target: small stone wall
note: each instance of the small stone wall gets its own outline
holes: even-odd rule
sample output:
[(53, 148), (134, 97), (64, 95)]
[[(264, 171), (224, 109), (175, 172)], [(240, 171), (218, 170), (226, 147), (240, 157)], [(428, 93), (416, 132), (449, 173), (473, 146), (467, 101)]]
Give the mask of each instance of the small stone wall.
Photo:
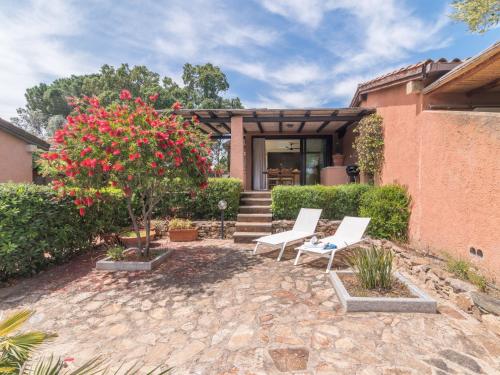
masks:
[(444, 299), (450, 301), (465, 312), (471, 314), (479, 320), (487, 324), (489, 329), (500, 335), (500, 320), (498, 307), (498, 301), (487, 305), (480, 300), (495, 300), (495, 298), (480, 292), (476, 286), (468, 282), (458, 279), (451, 273), (445, 270), (446, 266), (444, 261), (434, 256), (430, 256), (418, 252), (412, 249), (397, 245), (390, 241), (384, 240), (375, 240), (371, 239), (369, 243), (392, 250), (395, 255), (395, 266), (411, 275), (422, 282), (428, 289), (433, 291)]
[[(220, 220), (212, 220), (210, 221), (194, 221), (195, 226), (198, 230), (198, 235), (199, 239), (216, 239), (220, 238), (220, 228), (221, 224)], [(235, 227), (236, 221), (224, 221), (224, 233), (226, 239), (232, 239), (235, 231)]]
[[(329, 236), (334, 234), (340, 223), (340, 221), (328, 220), (321, 219), (318, 223), (316, 230), (318, 237), (324, 237)], [(294, 220), (276, 220), (272, 222), (272, 227), (273, 233), (277, 233), (290, 230), (292, 229), (295, 222)]]

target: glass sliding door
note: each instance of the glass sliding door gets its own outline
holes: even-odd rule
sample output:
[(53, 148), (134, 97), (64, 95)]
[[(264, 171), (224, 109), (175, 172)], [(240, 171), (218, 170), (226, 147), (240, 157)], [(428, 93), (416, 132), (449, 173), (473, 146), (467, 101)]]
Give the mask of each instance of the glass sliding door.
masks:
[(326, 139), (322, 138), (307, 138), (302, 141), (304, 141), (304, 162), (305, 166), (304, 171), (304, 184), (309, 185), (320, 184), (320, 170), (326, 166), (325, 154), (326, 148)]

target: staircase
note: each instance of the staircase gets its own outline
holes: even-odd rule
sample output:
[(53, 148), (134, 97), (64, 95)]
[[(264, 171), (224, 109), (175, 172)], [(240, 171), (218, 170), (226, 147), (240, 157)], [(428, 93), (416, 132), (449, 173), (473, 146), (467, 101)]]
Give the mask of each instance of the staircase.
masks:
[(255, 239), (272, 233), (271, 195), (271, 193), (266, 191), (247, 191), (242, 193), (240, 203), (239, 213), (237, 217), (236, 230), (233, 236), (235, 243), (250, 243)]

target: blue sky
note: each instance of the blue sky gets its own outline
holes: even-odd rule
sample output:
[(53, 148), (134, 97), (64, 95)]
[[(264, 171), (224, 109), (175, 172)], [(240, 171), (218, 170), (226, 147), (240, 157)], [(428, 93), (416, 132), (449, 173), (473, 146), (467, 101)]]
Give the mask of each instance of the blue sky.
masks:
[(220, 66), (227, 75), (231, 86), (229, 95), (240, 97), (246, 107), (319, 107), (348, 105), (357, 84), (391, 70), (429, 58), (465, 58), (474, 55), (500, 39), (500, 28), (494, 29), (484, 35), (471, 35), (462, 24), (453, 23), (447, 16), (449, 1), (369, 0), (253, 0), (235, 1), (204, 0), (126, 1), (96, 0), (79, 1), (3, 0), (0, 4), (0, 52), (0, 117), (7, 118), (15, 115), (15, 108), (25, 105), (24, 92), (27, 87), (68, 75), (95, 72), (103, 64), (118, 65), (124, 61), (132, 65), (144, 64), (154, 71), (179, 81), (184, 62), (196, 64), (211, 62)]

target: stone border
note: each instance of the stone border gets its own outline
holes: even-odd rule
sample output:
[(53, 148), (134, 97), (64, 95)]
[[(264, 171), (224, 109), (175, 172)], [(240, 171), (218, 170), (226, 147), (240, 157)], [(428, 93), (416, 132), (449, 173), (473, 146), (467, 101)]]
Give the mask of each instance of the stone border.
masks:
[[(150, 261), (144, 262), (134, 262), (114, 261), (107, 257), (103, 259), (96, 262), (96, 270), (109, 271), (151, 271), (162, 263), (172, 253), (172, 249), (165, 249), (166, 251)], [(129, 249), (126, 251), (135, 251), (135, 249)]]
[(337, 273), (346, 273), (353, 274), (353, 271), (330, 271), (329, 276), (332, 284), (341, 303), (347, 312), (406, 312), (433, 313), (437, 313), (437, 303), (406, 278), (402, 276), (398, 271), (393, 274), (398, 280), (407, 286), (411, 293), (418, 297), (416, 298), (402, 298), (380, 297), (354, 297), (349, 295)]

